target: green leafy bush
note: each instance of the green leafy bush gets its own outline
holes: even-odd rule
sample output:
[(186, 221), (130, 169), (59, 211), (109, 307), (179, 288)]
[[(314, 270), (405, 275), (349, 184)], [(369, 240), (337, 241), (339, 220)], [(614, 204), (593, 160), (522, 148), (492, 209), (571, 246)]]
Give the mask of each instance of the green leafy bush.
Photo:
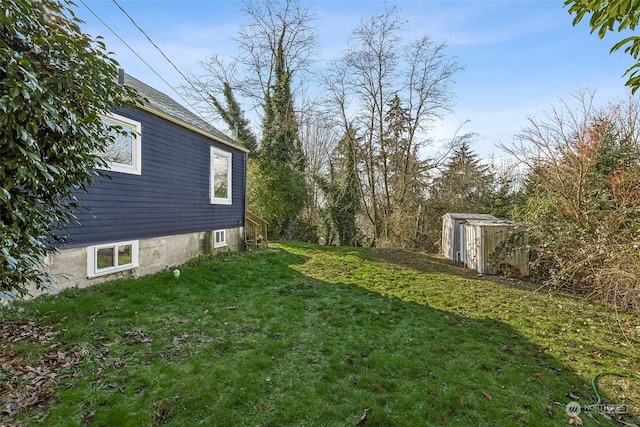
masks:
[(567, 102), (546, 121), (532, 120), (531, 125), (522, 136), (522, 145), (513, 151), (530, 169), (525, 200), (516, 211), (517, 217), (530, 227), (530, 236), (536, 258), (534, 268), (540, 278), (549, 284), (591, 297), (625, 309), (640, 310), (640, 276), (637, 269), (640, 264), (640, 159), (640, 107), (635, 100), (599, 111), (593, 108), (592, 99), (582, 95), (576, 97), (582, 105), (582, 110), (572, 111)]
[(64, 239), (63, 227), (75, 218), (72, 210), (77, 206), (74, 192), (84, 189), (95, 175), (94, 169), (105, 164), (96, 154), (102, 152), (112, 138), (98, 116), (112, 109), (135, 104), (134, 91), (117, 84), (117, 63), (108, 55), (102, 42), (82, 33), (68, 1), (5, 0), (0, 9), (0, 58), (0, 153), (2, 160), (0, 174), (0, 297), (8, 298), (25, 293), (28, 282), (46, 286), (52, 278), (41, 269), (41, 263)]

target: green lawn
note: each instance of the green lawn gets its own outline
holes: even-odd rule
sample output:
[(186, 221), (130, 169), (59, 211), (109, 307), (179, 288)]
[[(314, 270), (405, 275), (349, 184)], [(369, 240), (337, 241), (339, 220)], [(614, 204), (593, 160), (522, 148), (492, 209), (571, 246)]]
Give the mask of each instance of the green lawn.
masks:
[[(82, 290), (70, 290), (53, 297), (43, 297), (0, 310), (3, 330), (37, 330), (30, 339), (2, 340), (4, 357), (0, 357), (0, 380), (10, 385), (0, 390), (0, 425), (23, 421), (31, 425), (66, 426), (196, 426), (354, 426), (366, 413), (364, 426), (535, 426), (568, 425), (565, 405), (574, 400), (584, 406), (597, 402), (591, 381), (596, 374), (608, 372), (597, 381), (603, 403), (629, 406), (629, 412), (640, 414), (640, 324), (636, 315), (618, 314), (604, 307), (566, 296), (552, 295), (517, 282), (487, 280), (436, 257), (402, 251), (325, 247), (300, 244), (281, 244), (268, 250), (198, 259), (181, 268), (182, 274), (176, 280), (170, 271), (136, 280), (120, 280)], [(6, 409), (21, 387), (30, 392), (40, 387), (43, 397), (11, 417)], [(583, 411), (580, 416), (586, 426), (621, 425), (596, 412)], [(66, 366), (46, 376), (51, 358)], [(638, 419), (626, 414), (620, 420), (637, 425)], [(33, 372), (40, 372), (43, 382), (34, 385)]]

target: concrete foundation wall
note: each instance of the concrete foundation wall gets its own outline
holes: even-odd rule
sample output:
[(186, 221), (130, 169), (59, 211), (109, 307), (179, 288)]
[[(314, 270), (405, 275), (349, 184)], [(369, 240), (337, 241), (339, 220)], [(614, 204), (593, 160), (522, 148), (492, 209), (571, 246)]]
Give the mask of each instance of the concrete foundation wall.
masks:
[[(52, 256), (48, 264), (50, 274), (61, 275), (53, 285), (58, 291), (72, 287), (85, 287), (120, 278), (135, 278), (151, 274), (181, 265), (201, 254), (232, 250), (233, 251), (242, 250), (244, 233), (242, 227), (226, 229), (227, 246), (214, 248), (212, 231), (145, 239), (139, 240), (139, 266), (136, 268), (92, 278), (87, 278), (87, 247), (81, 247), (62, 250)], [(30, 291), (31, 296), (36, 296), (40, 294), (34, 287)]]

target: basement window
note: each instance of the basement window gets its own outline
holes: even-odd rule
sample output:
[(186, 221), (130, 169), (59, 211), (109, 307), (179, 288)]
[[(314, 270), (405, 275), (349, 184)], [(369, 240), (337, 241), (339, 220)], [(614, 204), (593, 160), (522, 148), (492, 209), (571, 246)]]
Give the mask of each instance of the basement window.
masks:
[(214, 248), (217, 248), (227, 246), (226, 237), (226, 230), (218, 230), (214, 232)]
[(87, 249), (87, 276), (90, 278), (127, 270), (133, 269), (139, 266), (138, 259), (139, 243), (136, 239), (135, 241), (131, 241), (89, 246)]

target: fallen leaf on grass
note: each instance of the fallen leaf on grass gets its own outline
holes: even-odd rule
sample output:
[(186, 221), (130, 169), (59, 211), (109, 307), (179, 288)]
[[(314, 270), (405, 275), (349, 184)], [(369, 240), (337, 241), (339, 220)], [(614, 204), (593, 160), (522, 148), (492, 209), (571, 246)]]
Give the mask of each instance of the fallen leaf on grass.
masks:
[(579, 416), (576, 415), (572, 417), (571, 416), (568, 423), (571, 425), (577, 425), (582, 426), (583, 424), (583, 422)]
[(580, 399), (580, 397), (571, 391), (567, 393), (564, 395), (574, 401)]
[(49, 342), (55, 334), (48, 326), (42, 326), (29, 321), (24, 323), (13, 323), (9, 322), (0, 324), (0, 348), (9, 348), (17, 342), (32, 342), (42, 345), (48, 351), (37, 360), (28, 365), (23, 364), (23, 357), (15, 355), (9, 351), (0, 356), (0, 365), (5, 377), (0, 384), (0, 417), (3, 425), (13, 425), (14, 417), (21, 411), (31, 410), (33, 414), (40, 414), (55, 402), (51, 392), (62, 377), (69, 376), (68, 372), (61, 375), (62, 370), (70, 369), (78, 363), (83, 355), (81, 351), (73, 348), (62, 351), (58, 350), (50, 351), (57, 347)]
[(171, 406), (166, 402), (162, 402), (158, 407), (154, 416), (153, 422), (157, 425), (162, 424), (167, 421), (170, 417), (171, 413)]
[(503, 346), (502, 347), (502, 351), (509, 354), (513, 354), (515, 353), (514, 350), (509, 347), (505, 345)]
[(226, 308), (229, 310), (235, 310), (239, 307), (236, 305), (231, 305)]
[(81, 420), (80, 424), (82, 427), (86, 427), (90, 425), (94, 417), (96, 412), (95, 410), (92, 410), (85, 414)]
[(151, 343), (155, 340), (150, 337), (146, 331), (126, 331), (122, 336), (123, 339), (128, 339), (132, 341), (130, 342), (137, 343)]
[(5, 415), (12, 416), (16, 414), (19, 410), (19, 405), (15, 402), (9, 402), (0, 410), (0, 414)]
[(332, 314), (331, 313), (327, 313), (324, 315), (324, 319), (328, 321), (329, 320), (332, 318)]
[(363, 413), (361, 417), (359, 419), (355, 424), (356, 425), (361, 425), (365, 423), (366, 422), (366, 418), (368, 413), (371, 409), (372, 408), (366, 408)]
[(552, 417), (553, 419), (553, 413), (551, 405), (547, 405), (545, 409), (545, 411), (551, 419)]
[(486, 392), (483, 391), (483, 394), (486, 399), (490, 401), (492, 400), (492, 399), (491, 395)]
[(16, 356), (12, 355), (5, 355), (0, 358), (0, 367), (2, 370), (6, 370), (9, 366), (14, 365), (19, 365), (20, 363), (23, 359), (23, 357)]
[(600, 424), (600, 422), (591, 414), (593, 413), (588, 412), (587, 415), (587, 417), (591, 419), (598, 424)]
[(352, 364), (354, 364), (355, 360), (352, 356), (350, 356), (345, 358), (346, 361)]
[(590, 357), (597, 358), (601, 358), (602, 354), (600, 353), (602, 352), (596, 351), (592, 352), (586, 354)]

